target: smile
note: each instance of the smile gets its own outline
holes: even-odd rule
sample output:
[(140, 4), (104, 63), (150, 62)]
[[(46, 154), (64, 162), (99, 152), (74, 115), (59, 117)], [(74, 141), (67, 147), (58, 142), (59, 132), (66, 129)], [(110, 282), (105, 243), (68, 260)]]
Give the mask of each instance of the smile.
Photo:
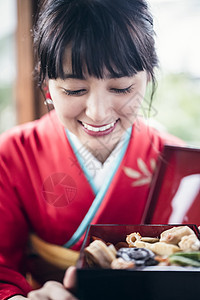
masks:
[(85, 128), (91, 131), (96, 132), (102, 132), (107, 130), (113, 127), (114, 127), (114, 126), (117, 121), (113, 122), (109, 124), (102, 126), (98, 127), (98, 126), (93, 127), (95, 126), (89, 125), (87, 124), (82, 122), (82, 123), (84, 127)]
[(113, 122), (102, 126), (98, 126), (89, 124), (79, 121), (81, 123), (82, 127), (86, 133), (92, 136), (101, 136), (106, 135), (110, 133), (115, 129), (116, 125), (119, 120), (118, 118), (117, 120)]

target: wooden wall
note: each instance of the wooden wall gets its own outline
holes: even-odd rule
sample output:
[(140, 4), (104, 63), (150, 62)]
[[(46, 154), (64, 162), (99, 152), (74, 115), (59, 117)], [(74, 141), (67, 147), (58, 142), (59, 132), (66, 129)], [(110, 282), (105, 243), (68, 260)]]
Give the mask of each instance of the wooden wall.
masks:
[(36, 80), (34, 80), (34, 65), (35, 67), (33, 48), (32, 30), (38, 3), (38, 0), (17, 0), (17, 21), (16, 44), (16, 53), (17, 67), (16, 90), (16, 101), (17, 119), (17, 123), (19, 124), (36, 119), (43, 115), (47, 110), (43, 103), (44, 99), (37, 85)]

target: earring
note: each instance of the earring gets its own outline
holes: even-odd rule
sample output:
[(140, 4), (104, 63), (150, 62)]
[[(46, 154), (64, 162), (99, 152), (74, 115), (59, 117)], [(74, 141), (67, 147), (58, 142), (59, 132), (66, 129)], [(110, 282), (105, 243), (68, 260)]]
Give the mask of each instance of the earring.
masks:
[(48, 90), (45, 95), (46, 96), (46, 100), (44, 102), (45, 105), (53, 105), (53, 100), (52, 102), (51, 96)]
[(52, 99), (48, 98), (46, 98), (46, 100), (44, 102), (45, 105), (53, 105), (53, 103)]

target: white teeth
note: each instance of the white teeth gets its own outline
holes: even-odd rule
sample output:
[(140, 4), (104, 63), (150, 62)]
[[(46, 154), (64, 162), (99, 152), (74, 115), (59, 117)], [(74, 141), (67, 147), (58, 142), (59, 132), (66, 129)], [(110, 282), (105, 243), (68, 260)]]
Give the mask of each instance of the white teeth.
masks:
[(111, 128), (115, 125), (116, 122), (113, 122), (107, 125), (100, 127), (94, 127), (90, 125), (86, 124), (82, 122), (83, 126), (87, 129), (91, 131), (97, 132), (102, 131), (100, 132), (107, 130)]

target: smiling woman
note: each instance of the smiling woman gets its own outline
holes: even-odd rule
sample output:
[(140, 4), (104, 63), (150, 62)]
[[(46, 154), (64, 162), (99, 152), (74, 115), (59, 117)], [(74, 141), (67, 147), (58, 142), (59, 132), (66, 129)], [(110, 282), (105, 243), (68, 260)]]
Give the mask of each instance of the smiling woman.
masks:
[[(35, 32), (35, 41), (37, 52), (40, 85), (47, 84), (56, 110), (64, 126), (77, 136), (83, 145), (87, 143), (87, 147), (94, 154), (99, 151), (100, 145), (102, 161), (103, 163), (119, 141), (123, 134), (134, 122), (139, 107), (138, 94), (142, 100), (145, 93), (148, 77), (152, 80), (154, 89), (154, 68), (157, 64), (157, 58), (154, 47), (152, 20), (151, 16), (146, 9), (144, 4), (136, 2), (134, 8), (127, 12), (127, 4), (118, 1), (111, 3), (82, 3), (78, 6), (74, 3), (60, 3), (53, 6), (40, 15)], [(101, 143), (97, 139), (108, 134), (110, 135), (110, 141), (106, 148), (102, 149)], [(133, 118), (127, 118), (127, 109), (122, 109), (122, 100), (127, 103), (127, 107), (134, 107)], [(140, 22), (145, 30), (145, 35), (143, 36), (139, 27)], [(48, 31), (48, 28), (54, 28), (56, 23), (56, 31)], [(120, 10), (123, 16), (119, 21), (118, 14)], [(51, 12), (59, 8), (57, 15)], [(142, 18), (138, 12), (141, 8)], [(116, 44), (120, 50), (117, 52)], [(115, 135), (114, 140), (111, 135)], [(76, 97), (75, 102), (72, 98)], [(106, 126), (110, 127), (103, 130)], [(45, 13), (45, 22), (43, 15)]]
[[(152, 81), (152, 96), (155, 88), (154, 68), (158, 65), (154, 42), (153, 22), (146, 0), (42, 0), (40, 6), (34, 32), (34, 43), (37, 62), (36, 67), (39, 84), (46, 94), (46, 103), (53, 104), (55, 109), (40, 119), (14, 128), (1, 135), (0, 140), (0, 252), (0, 299), (4, 300), (10, 297), (14, 299), (49, 299), (57, 300), (76, 299), (69, 289), (75, 285), (74, 268), (65, 276), (62, 284), (48, 279), (56, 279), (57, 269), (42, 278), (40, 257), (32, 256), (31, 264), (28, 255), (32, 248), (27, 251), (27, 246), (30, 234), (41, 242), (43, 253), (46, 253), (42, 246), (54, 244), (53, 249), (59, 246), (72, 249), (68, 252), (78, 256), (88, 224), (107, 223), (116, 224), (141, 223), (156, 162), (165, 144), (183, 144), (177, 138), (161, 133), (145, 124), (138, 112), (143, 102), (147, 84)], [(41, 289), (30, 292), (33, 287), (25, 279), (26, 272), (33, 274), (39, 259), (39, 278), (35, 278)], [(59, 257), (50, 261), (51, 267), (58, 268), (60, 265), (52, 266), (53, 262), (59, 261)], [(62, 283), (64, 274), (59, 279)]]

